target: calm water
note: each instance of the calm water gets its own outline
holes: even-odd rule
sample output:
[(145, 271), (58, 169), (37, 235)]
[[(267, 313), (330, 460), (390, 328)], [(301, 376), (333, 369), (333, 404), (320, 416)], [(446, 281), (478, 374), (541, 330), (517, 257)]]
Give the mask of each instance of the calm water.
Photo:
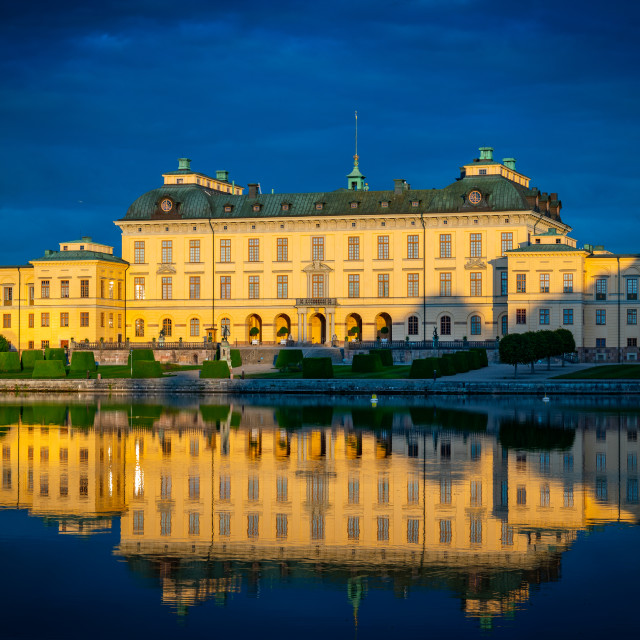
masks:
[(196, 637), (234, 633), (234, 637), (387, 637), (410, 633), (415, 636), (576, 637), (615, 632), (636, 633), (640, 537), (638, 491), (638, 402), (622, 399), (553, 401), (547, 406), (539, 400), (444, 399), (435, 403), (385, 398), (373, 409), (368, 401), (293, 399), (220, 399), (203, 402), (121, 400), (43, 405), (42, 398), (0, 399), (0, 446), (2, 450), (2, 486), (0, 490), (0, 607), (3, 638)]

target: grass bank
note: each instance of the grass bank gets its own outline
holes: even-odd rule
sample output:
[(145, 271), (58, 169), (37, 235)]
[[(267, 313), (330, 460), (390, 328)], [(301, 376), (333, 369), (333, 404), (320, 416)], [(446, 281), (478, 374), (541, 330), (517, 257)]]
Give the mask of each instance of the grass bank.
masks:
[(640, 379), (640, 365), (634, 364), (620, 364), (618, 365), (608, 365), (596, 366), (583, 370), (556, 376), (552, 379), (594, 380), (619, 380), (626, 379), (631, 380)]

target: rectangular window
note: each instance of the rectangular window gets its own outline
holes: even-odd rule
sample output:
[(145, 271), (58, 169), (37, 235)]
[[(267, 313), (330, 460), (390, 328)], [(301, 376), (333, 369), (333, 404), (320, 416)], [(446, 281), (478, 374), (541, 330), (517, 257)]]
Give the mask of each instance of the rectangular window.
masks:
[(604, 309), (596, 309), (596, 325), (606, 325), (606, 310)]
[(627, 324), (630, 325), (637, 325), (637, 310), (635, 309), (628, 309), (627, 312)]
[(606, 454), (604, 453), (597, 453), (596, 456), (596, 470), (599, 471), (606, 471)]
[(248, 260), (251, 262), (259, 262), (260, 258), (259, 239), (257, 238), (250, 238), (248, 241)]
[(133, 512), (133, 535), (140, 535), (144, 534), (144, 510), (137, 510)]
[(100, 282), (100, 298), (104, 298), (105, 297), (104, 292), (104, 280), (101, 279)]
[(607, 278), (598, 278), (595, 282), (595, 300), (606, 300), (607, 294)]
[(276, 514), (276, 539), (286, 539), (288, 535), (288, 519), (287, 514)]
[(360, 530), (360, 518), (356, 516), (351, 516), (353, 517), (348, 517), (347, 527), (348, 537), (349, 540), (359, 540)]
[(230, 535), (230, 513), (226, 512), (222, 512), (224, 513), (219, 513), (219, 535), (225, 537)]
[(145, 300), (145, 277), (134, 277), (134, 299), (139, 300)]
[(389, 518), (385, 516), (377, 516), (377, 541), (389, 541)]
[(69, 325), (69, 313), (67, 312), (61, 312), (60, 315), (60, 326), (63, 327), (68, 327)]
[(162, 300), (168, 300), (172, 299), (172, 277), (162, 277)]
[(80, 315), (80, 326), (83, 327), (88, 327), (89, 325), (89, 313), (87, 312), (81, 312)]
[(134, 241), (134, 264), (145, 264), (145, 241)]
[(359, 274), (348, 274), (348, 298), (358, 298), (360, 295), (360, 279)]
[(596, 345), (594, 345), (598, 348), (605, 348), (606, 346), (606, 338), (596, 338)]
[(89, 296), (89, 280), (81, 280), (80, 297), (83, 298), (88, 298)]
[(42, 340), (41, 343), (41, 348), (44, 349), (48, 348), (49, 346), (49, 340)]
[(419, 274), (415, 273), (408, 273), (407, 276), (407, 297), (415, 297), (419, 296)]
[(439, 258), (448, 258), (452, 257), (452, 245), (451, 234), (440, 234), (440, 251)]
[(173, 262), (172, 257), (172, 240), (163, 240), (161, 244), (161, 258), (163, 264), (170, 264)]
[(448, 272), (440, 273), (440, 296), (452, 296), (452, 273)]
[(506, 252), (513, 249), (513, 232), (502, 232), (501, 235), (501, 252), (504, 257)]
[(516, 312), (516, 324), (520, 324), (522, 325), (526, 324), (526, 309), (517, 309)]
[(189, 240), (189, 263), (200, 263), (200, 240)]
[(117, 284), (117, 299), (120, 300), (122, 299), (122, 282), (119, 281)]
[(160, 532), (161, 536), (167, 536), (171, 535), (171, 511), (162, 511), (161, 514), (161, 527)]
[(247, 517), (247, 536), (250, 538), (257, 538), (259, 535), (259, 514), (249, 514)]
[(200, 521), (198, 512), (189, 512), (189, 535), (200, 535)]
[(277, 275), (277, 297), (280, 299), (284, 299), (288, 298), (288, 275)]
[(452, 486), (451, 479), (447, 478), (442, 478), (440, 482), (440, 504), (451, 504), (452, 492)]
[(516, 276), (516, 293), (526, 293), (526, 273), (517, 273)]
[(389, 274), (378, 274), (378, 297), (385, 298), (389, 297)]
[(189, 299), (196, 300), (200, 299), (200, 276), (189, 276)]
[(409, 235), (407, 239), (407, 259), (419, 259), (419, 235)]
[(63, 298), (69, 298), (69, 280), (61, 280), (60, 284), (61, 286), (61, 293), (60, 297)]
[(276, 496), (277, 502), (288, 502), (288, 478), (285, 476), (278, 476), (276, 482)]
[(29, 305), (33, 305), (34, 304), (35, 292), (35, 288), (33, 284), (28, 287), (28, 291)]
[(470, 236), (470, 257), (482, 257), (482, 235), (479, 233), (471, 233)]
[(231, 276), (220, 276), (220, 299), (231, 299)]
[(320, 261), (324, 260), (324, 237), (312, 237), (312, 260), (316, 261)]
[(200, 334), (200, 322), (198, 318), (191, 318), (190, 321), (190, 336), (193, 337), (198, 337)]
[(521, 506), (525, 506), (526, 504), (526, 487), (524, 486), (518, 486), (516, 496), (517, 500), (517, 504)]
[(348, 487), (348, 500), (349, 504), (355, 505), (359, 504), (359, 490), (360, 486), (359, 479), (351, 477), (353, 478), (349, 478)]
[(4, 306), (12, 306), (13, 294), (13, 288), (9, 286), (5, 287), (4, 288)]
[(47, 313), (42, 313), (41, 316), (41, 326), (44, 327), (49, 327), (50, 325), (50, 319), (48, 311)]
[(476, 517), (472, 517), (470, 521), (470, 544), (482, 544), (482, 522), (480, 518)]
[(627, 338), (627, 346), (630, 347), (637, 347), (637, 338)]
[(288, 238), (277, 238), (277, 261), (284, 262), (288, 261)]
[(360, 237), (348, 237), (348, 260), (360, 260)]
[(550, 274), (546, 273), (540, 273), (540, 293), (549, 293), (550, 289)]
[(221, 475), (219, 483), (219, 500), (225, 502), (231, 500), (231, 481), (230, 476), (226, 475)]
[(472, 272), (470, 275), (470, 296), (482, 296), (482, 272)]
[(413, 476), (408, 478), (407, 485), (407, 503), (411, 505), (418, 504), (419, 500), (419, 482), (417, 477)]
[(259, 276), (249, 276), (248, 280), (249, 290), (249, 299), (257, 299), (260, 297), (259, 282)]
[(500, 295), (504, 296), (508, 295), (508, 272), (503, 270), (500, 274)]
[(407, 543), (412, 544), (419, 544), (419, 527), (420, 521), (417, 519), (407, 519)]
[(573, 309), (563, 309), (563, 324), (566, 325), (572, 325), (573, 323), (573, 319), (574, 315), (573, 313)]
[(220, 262), (231, 262), (231, 239), (220, 239)]
[(325, 279), (324, 275), (320, 274), (312, 274), (312, 298), (320, 298), (324, 297), (324, 285)]
[(387, 476), (381, 475), (378, 480), (378, 504), (389, 504), (389, 480)]
[(48, 280), (42, 280), (41, 283), (41, 298), (49, 298), (50, 296), (50, 281)]
[(550, 323), (550, 310), (548, 309), (540, 309), (539, 312), (539, 324), (542, 325), (549, 325)]
[(470, 486), (470, 505), (475, 507), (482, 506), (482, 481), (471, 481)]
[(638, 300), (638, 278), (634, 277), (632, 278), (627, 278), (626, 285), (626, 292), (628, 300)]
[(452, 525), (451, 520), (440, 520), (439, 522), (440, 536), (439, 540), (441, 544), (446, 544), (451, 543), (452, 537)]
[(563, 289), (564, 293), (573, 293), (573, 273), (563, 273)]
[(11, 314), (3, 314), (3, 328), (11, 328)]
[(377, 258), (380, 260), (385, 260), (389, 259), (389, 236), (377, 236)]
[(31, 313), (28, 316), (28, 327), (30, 328), (34, 328), (35, 324), (34, 318), (35, 316), (35, 314)]

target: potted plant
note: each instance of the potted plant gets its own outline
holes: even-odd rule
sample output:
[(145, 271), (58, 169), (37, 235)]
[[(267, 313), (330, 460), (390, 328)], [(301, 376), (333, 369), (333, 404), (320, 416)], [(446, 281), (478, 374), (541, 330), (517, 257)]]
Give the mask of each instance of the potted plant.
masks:
[(260, 329), (258, 327), (254, 326), (249, 331), (249, 335), (251, 339), (252, 344), (256, 345), (260, 343), (257, 337), (260, 333)]
[(383, 326), (380, 330), (380, 333), (382, 337), (382, 341), (385, 342), (387, 342), (388, 338), (387, 337), (389, 333), (389, 329), (387, 326)]
[(466, 335), (462, 337), (463, 345), (464, 347), (468, 346), (468, 340)]
[(278, 330), (277, 335), (280, 339), (280, 344), (282, 345), (286, 345), (286, 336), (288, 336), (289, 332), (287, 327), (283, 326)]

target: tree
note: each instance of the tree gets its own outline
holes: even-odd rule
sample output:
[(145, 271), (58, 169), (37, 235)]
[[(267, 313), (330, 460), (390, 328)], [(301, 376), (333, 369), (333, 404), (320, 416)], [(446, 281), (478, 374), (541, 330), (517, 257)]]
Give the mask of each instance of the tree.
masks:
[(285, 336), (289, 334), (289, 331), (287, 327), (284, 326), (280, 328), (277, 333), (278, 336)]
[(523, 348), (527, 359), (523, 362), (531, 365), (531, 373), (534, 373), (534, 365), (535, 361), (543, 357), (543, 346), (541, 341), (536, 332), (526, 332), (521, 334), (524, 344)]
[[(575, 352), (576, 348), (575, 340), (572, 331), (562, 328), (558, 328), (554, 333), (559, 337), (559, 341), (561, 344), (560, 355), (562, 355)], [(564, 357), (563, 359), (563, 367), (565, 364)]]
[(251, 336), (255, 336), (259, 335), (260, 331), (259, 328), (254, 326), (249, 330), (249, 335)]
[(517, 365), (531, 363), (531, 341), (522, 334), (508, 334), (502, 338), (499, 344), (499, 348), (500, 360), (504, 363), (514, 365), (514, 377), (517, 377)]
[(10, 347), (10, 343), (9, 342), (4, 336), (0, 334), (0, 352), (8, 352)]

